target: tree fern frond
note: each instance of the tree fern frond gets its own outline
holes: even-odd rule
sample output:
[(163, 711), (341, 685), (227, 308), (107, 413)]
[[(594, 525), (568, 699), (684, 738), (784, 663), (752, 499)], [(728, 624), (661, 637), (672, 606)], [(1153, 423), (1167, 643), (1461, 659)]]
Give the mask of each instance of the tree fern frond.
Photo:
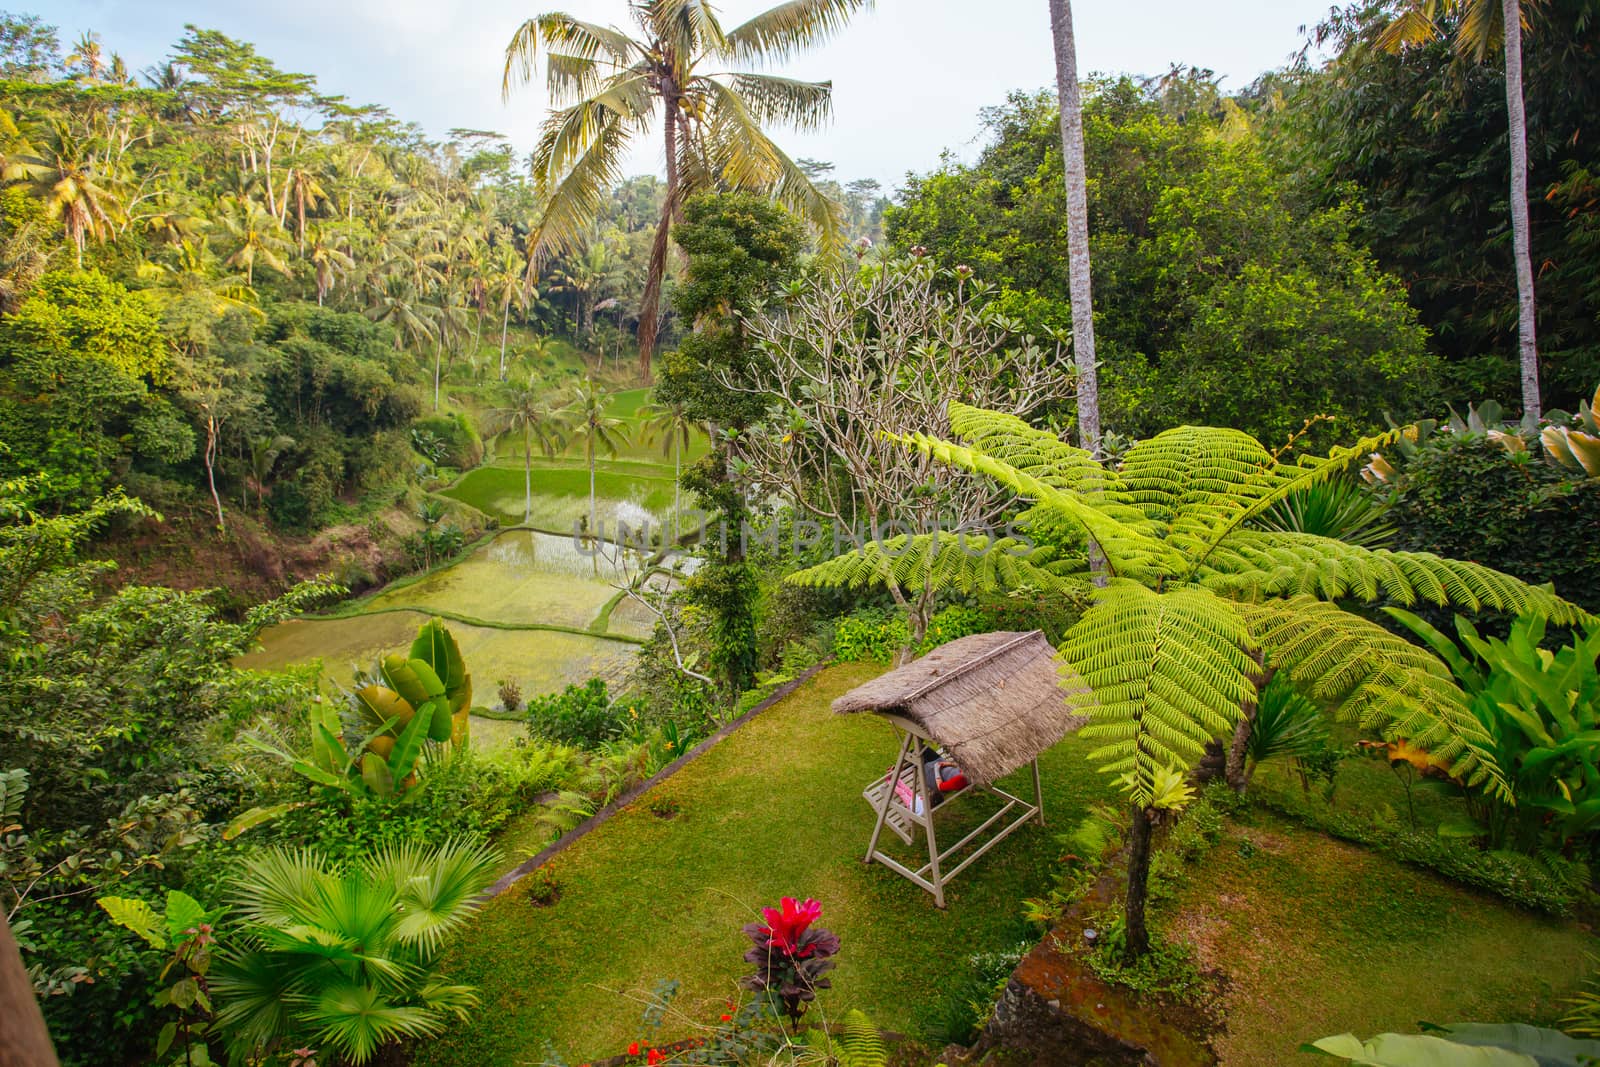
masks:
[(940, 531), (936, 534), (902, 535), (868, 543), (838, 557), (791, 575), (786, 579), (794, 584), (858, 589), (894, 583), (904, 588), (921, 587), (926, 576), (932, 589), (953, 588), (967, 594), (1002, 592), (1027, 587), (1062, 593), (1086, 587), (1086, 580), (1069, 572), (1051, 548), (1033, 546), (1013, 538), (990, 539), (985, 535), (965, 535)]
[(1580, 622), (1587, 613), (1549, 591), (1473, 562), (1446, 559), (1432, 554), (1370, 549), (1333, 539), (1302, 533), (1240, 530), (1213, 550), (1197, 578), (1207, 588), (1250, 598), (1308, 594), (1324, 599), (1352, 598), (1367, 602), (1384, 598), (1409, 606), (1421, 599), (1472, 611), (1493, 610), (1514, 614), (1531, 613), (1565, 624)]
[(852, 1009), (846, 1013), (841, 1025), (837, 1043), (840, 1053), (841, 1067), (888, 1067), (888, 1050), (878, 1030), (860, 1009)]
[(1434, 655), (1368, 620), (1307, 595), (1237, 606), (1266, 655), (1269, 666), (1285, 673), (1313, 698), (1336, 706), (1337, 717), (1410, 739), (1451, 764), (1453, 775), (1506, 793), (1505, 779), (1491, 752), (1489, 739), (1445, 667)]
[(1212, 515), (1219, 508), (1244, 508), (1277, 487), (1276, 464), (1271, 454), (1254, 438), (1238, 430), (1198, 426), (1181, 426), (1140, 442), (1130, 449), (1121, 467), (1120, 478), (1130, 500), (1154, 519), (1168, 526), (1178, 524), (1187, 513), (1199, 508)]
[(1249, 629), (1233, 604), (1206, 591), (1192, 588), (1159, 594), (1134, 582), (1115, 580), (1069, 634), (1061, 649), (1063, 658), (1089, 686), (1096, 700), (1083, 733), (1107, 742), (1090, 755), (1109, 773), (1131, 776), (1129, 790), (1136, 805), (1152, 803), (1161, 771), (1193, 765), (1208, 741), (1233, 728), (1245, 700), (1253, 696), (1256, 664), (1249, 654), (1254, 644)]
[(952, 431), (965, 443), (974, 449), (1035, 477), (1043, 484), (1062, 490), (1084, 491), (1103, 490), (1115, 493), (1122, 488), (1117, 475), (1095, 460), (1092, 453), (1063, 441), (1053, 433), (1035, 428), (1014, 415), (978, 408), (952, 401), (947, 408)]

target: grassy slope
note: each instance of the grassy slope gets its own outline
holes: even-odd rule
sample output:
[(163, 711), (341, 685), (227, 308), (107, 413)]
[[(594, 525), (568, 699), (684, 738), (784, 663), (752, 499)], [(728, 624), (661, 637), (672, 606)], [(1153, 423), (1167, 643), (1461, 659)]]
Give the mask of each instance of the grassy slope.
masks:
[[(834, 990), (821, 999), (830, 1016), (859, 1005), (885, 1028), (912, 1028), (919, 1010), (940, 996), (940, 976), (963, 973), (968, 954), (1012, 946), (1027, 935), (1017, 916), (1020, 898), (1044, 889), (1049, 875), (1053, 829), (1027, 827), (972, 866), (951, 887), (947, 911), (933, 909), (930, 897), (881, 867), (861, 865), (872, 814), (858, 791), (893, 759), (893, 737), (887, 725), (868, 716), (835, 717), (827, 708), (831, 698), (879, 672), (874, 666), (833, 667), (660, 788), (681, 806), (672, 820), (649, 814), (647, 797), (554, 861), (563, 896), (553, 908), (535, 908), (512, 892), (492, 903), (452, 961), (452, 976), (479, 985), (484, 1003), (471, 1025), (417, 1050), (417, 1065), (537, 1062), (545, 1040), (582, 1059), (614, 1054), (639, 1034), (639, 1007), (627, 999), (670, 977), (685, 983), (679, 1005), (699, 1020), (714, 1019), (745, 968), (740, 926), (781, 895), (814, 896), (824, 903), (824, 923), (844, 941)], [(1089, 744), (1074, 738), (1045, 759), (1047, 810), (1055, 828), (1073, 822), (1104, 787), (1082, 762)], [(969, 824), (987, 801), (964, 802), (951, 826)]]
[(1296, 1053), (1300, 1043), (1349, 1030), (1365, 1037), (1383, 1031), (1416, 1032), (1418, 1022), (1521, 1021), (1550, 1023), (1559, 1013), (1556, 1000), (1573, 991), (1598, 945), (1580, 928), (1518, 911), (1430, 874), (1258, 813), (1252, 825), (1232, 826), (1182, 893), (1173, 927), (1178, 936), (1196, 945), (1202, 964), (1221, 967), (1231, 980), (1225, 1002), (1227, 1030), (1218, 1044), (1226, 1067), (1266, 1067), (1323, 1061)]

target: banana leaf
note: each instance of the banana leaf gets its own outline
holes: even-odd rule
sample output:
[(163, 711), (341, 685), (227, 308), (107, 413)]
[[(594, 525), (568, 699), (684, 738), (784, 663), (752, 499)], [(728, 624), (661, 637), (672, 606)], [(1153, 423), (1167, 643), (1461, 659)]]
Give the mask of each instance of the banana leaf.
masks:
[(277, 818), (290, 811), (311, 805), (314, 801), (294, 801), (263, 807), (254, 807), (242, 813), (229, 823), (222, 833), (223, 840), (232, 840), (248, 830)]
[(411, 775), (428, 735), (431, 721), (439, 711), (440, 703), (432, 700), (422, 703), (411, 721), (400, 735), (395, 748), (388, 759), (388, 769), (395, 781), (403, 780)]
[(357, 690), (354, 695), (365, 719), (372, 724), (383, 723), (386, 719), (397, 721), (402, 729), (415, 712), (415, 707), (392, 688), (373, 684)]
[(381, 673), (388, 685), (414, 708), (418, 707), (432, 696), (416, 673), (412, 665), (422, 661), (410, 660), (401, 654), (395, 653), (384, 657), (381, 664)]
[(410, 649), (410, 658), (425, 661), (439, 678), (448, 693), (454, 694), (466, 680), (466, 673), (462, 656), (453, 636), (438, 618), (432, 618), (422, 625)]
[(444, 743), (451, 740), (453, 722), (447, 698), (442, 696), (430, 702), (433, 708), (428, 729), (428, 739), (438, 743)]
[(395, 789), (395, 780), (388, 766), (383, 759), (373, 752), (364, 753), (361, 763), (361, 772), (363, 780), (373, 794), (384, 797), (393, 796)]

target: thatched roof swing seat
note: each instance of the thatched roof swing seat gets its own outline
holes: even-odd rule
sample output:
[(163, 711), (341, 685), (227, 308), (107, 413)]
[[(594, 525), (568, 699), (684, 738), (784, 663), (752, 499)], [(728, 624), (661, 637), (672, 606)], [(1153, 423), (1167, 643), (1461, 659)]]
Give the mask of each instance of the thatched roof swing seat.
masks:
[[(1037, 756), (1086, 722), (1087, 688), (1063, 686), (1052, 647), (1039, 630), (1028, 632), (991, 632), (958, 639), (848, 692), (831, 704), (835, 713), (877, 712), (895, 725), (900, 743), (894, 767), (862, 792), (877, 814), (864, 863), (879, 862), (932, 894), (937, 907), (944, 907), (944, 886), (981, 855), (1031, 820), (1045, 824)], [(1004, 806), (944, 851), (939, 850), (934, 819), (954, 799), (976, 789), (1000, 799)], [(886, 826), (910, 846), (919, 827), (925, 832), (929, 862), (915, 871), (878, 849)], [(939, 759), (953, 760), (967, 783), (958, 789), (943, 793), (927, 773), (925, 755), (928, 749)], [(1033, 800), (1028, 802), (997, 787), (994, 782), (1028, 764), (1032, 767)], [(989, 832), (970, 854), (948, 869), (950, 859)]]

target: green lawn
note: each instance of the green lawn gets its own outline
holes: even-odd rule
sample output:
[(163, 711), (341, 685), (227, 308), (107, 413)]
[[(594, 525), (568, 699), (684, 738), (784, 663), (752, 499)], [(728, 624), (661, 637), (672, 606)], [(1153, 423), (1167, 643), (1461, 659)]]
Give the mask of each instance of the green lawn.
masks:
[[(830, 1017), (859, 1006), (883, 1028), (914, 1033), (968, 972), (969, 955), (1011, 947), (1029, 934), (1018, 918), (1018, 901), (1045, 889), (1059, 847), (1053, 837), (1109, 792), (1085, 759), (1094, 744), (1072, 737), (1041, 759), (1051, 828), (1027, 827), (970, 868), (951, 886), (947, 911), (889, 871), (859, 863), (872, 817), (858, 790), (892, 760), (889, 727), (871, 716), (834, 716), (828, 701), (881, 670), (868, 664), (833, 666), (656, 790), (678, 806), (671, 819), (652, 814), (649, 795), (560, 855), (552, 864), (562, 893), (554, 906), (534, 907), (515, 890), (491, 903), (449, 962), (453, 976), (479, 986), (484, 1003), (469, 1025), (417, 1049), (419, 1067), (540, 1061), (548, 1042), (576, 1063), (615, 1054), (636, 1037), (670, 1039), (693, 1031), (689, 1021), (648, 1036), (639, 1025), (640, 999), (665, 978), (684, 983), (678, 1005), (689, 1020), (713, 1021), (744, 971), (740, 926), (781, 895), (816, 896), (843, 944), (834, 987), (819, 1004)], [(1519, 912), (1430, 875), (1257, 812), (1230, 828), (1176, 898), (1157, 906), (1158, 925), (1194, 944), (1203, 963), (1227, 975), (1224, 1064), (1251, 1067), (1294, 1063), (1299, 1042), (1333, 1032), (1413, 1029), (1417, 1020), (1550, 1019), (1555, 997), (1573, 988), (1597, 945), (1580, 927)], [(1352, 790), (1381, 792), (1387, 779), (1353, 767)], [(982, 800), (962, 803), (954, 823), (969, 825), (988, 810)], [(544, 843), (541, 834), (518, 834), (504, 843), (525, 855)]]
[[(1018, 915), (1020, 898), (1042, 891), (1048, 884), (1055, 829), (1077, 820), (1090, 801), (1106, 796), (1104, 780), (1084, 763), (1090, 744), (1073, 738), (1042, 760), (1051, 828), (1025, 827), (953, 882), (941, 913), (926, 894), (880, 866), (861, 865), (872, 815), (859, 790), (893, 760), (894, 741), (890, 726), (870, 716), (834, 716), (827, 708), (832, 697), (880, 672), (876, 666), (850, 665), (831, 668), (658, 788), (680, 806), (670, 820), (651, 814), (646, 796), (554, 861), (562, 896), (553, 907), (534, 907), (513, 891), (491, 903), (450, 962), (453, 977), (479, 986), (484, 1003), (470, 1025), (417, 1047), (418, 1065), (539, 1062), (547, 1040), (576, 1062), (615, 1054), (640, 1033), (637, 997), (667, 978), (683, 981), (679, 1005), (699, 1020), (714, 1020), (745, 968), (740, 926), (783, 895), (814, 896), (824, 903), (823, 922), (843, 939), (834, 990), (823, 995), (820, 1006), (830, 1016), (861, 1006), (885, 1029), (910, 1030), (974, 953), (1014, 946), (1028, 934)], [(963, 802), (950, 826), (968, 825), (990, 809), (984, 799)]]

